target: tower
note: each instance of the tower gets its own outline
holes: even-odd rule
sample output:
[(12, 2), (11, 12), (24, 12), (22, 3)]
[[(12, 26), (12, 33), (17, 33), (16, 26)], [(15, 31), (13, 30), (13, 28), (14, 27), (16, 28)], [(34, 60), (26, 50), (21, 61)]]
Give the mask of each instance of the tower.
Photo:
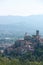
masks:
[(36, 30), (36, 36), (39, 36), (39, 30)]

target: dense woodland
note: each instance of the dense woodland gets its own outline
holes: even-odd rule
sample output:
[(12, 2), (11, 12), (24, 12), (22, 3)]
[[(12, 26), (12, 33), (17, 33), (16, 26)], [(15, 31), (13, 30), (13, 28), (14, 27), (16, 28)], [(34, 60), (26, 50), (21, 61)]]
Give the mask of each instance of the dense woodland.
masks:
[(19, 55), (15, 55), (15, 53), (11, 54), (14, 56), (12, 57), (7, 57), (2, 54), (0, 54), (0, 65), (43, 65), (43, 46), (42, 46), (35, 48), (35, 51), (34, 52), (30, 52), (30, 51), (26, 53), (25, 54), (20, 56), (21, 55), (17, 56)]

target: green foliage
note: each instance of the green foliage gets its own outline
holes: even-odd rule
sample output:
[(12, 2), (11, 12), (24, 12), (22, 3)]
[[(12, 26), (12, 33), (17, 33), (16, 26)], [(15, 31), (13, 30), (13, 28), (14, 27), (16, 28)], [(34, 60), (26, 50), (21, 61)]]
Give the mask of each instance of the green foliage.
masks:
[(43, 47), (39, 47), (37, 48), (36, 48), (34, 52), (32, 52), (30, 51), (20, 56), (15, 56), (15, 53), (13, 53), (14, 58), (12, 57), (13, 58), (9, 57), (6, 57), (1, 54), (0, 55), (0, 65), (43, 65)]
[(0, 65), (43, 65), (43, 61), (37, 62), (39, 61), (29, 61), (28, 59), (23, 61), (19, 59), (12, 59), (11, 57), (11, 59), (4, 57), (0, 57)]

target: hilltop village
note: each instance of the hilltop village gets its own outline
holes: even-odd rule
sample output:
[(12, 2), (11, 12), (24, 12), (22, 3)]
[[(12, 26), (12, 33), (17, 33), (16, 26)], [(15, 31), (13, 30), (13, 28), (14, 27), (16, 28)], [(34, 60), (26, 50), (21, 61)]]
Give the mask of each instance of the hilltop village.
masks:
[(37, 30), (35, 35), (33, 35), (31, 36), (26, 33), (25, 34), (23, 39), (20, 39), (16, 40), (14, 44), (8, 47), (4, 50), (4, 55), (8, 55), (6, 56), (10, 55), (9, 56), (14, 54), (17, 55), (22, 55), (28, 52), (29, 51), (34, 52), (35, 50), (36, 49), (40, 47), (43, 47), (43, 38), (40, 37), (39, 30)]

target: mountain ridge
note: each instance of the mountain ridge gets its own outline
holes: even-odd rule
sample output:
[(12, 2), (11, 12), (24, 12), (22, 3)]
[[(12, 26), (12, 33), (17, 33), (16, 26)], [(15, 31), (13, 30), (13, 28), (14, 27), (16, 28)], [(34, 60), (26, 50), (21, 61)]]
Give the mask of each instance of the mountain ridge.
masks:
[(30, 32), (28, 33), (32, 32), (32, 33), (38, 29), (39, 30), (43, 33), (43, 15), (33, 15), (29, 16), (0, 16), (0, 30), (11, 31), (15, 32), (13, 31), (15, 31), (19, 33)]

